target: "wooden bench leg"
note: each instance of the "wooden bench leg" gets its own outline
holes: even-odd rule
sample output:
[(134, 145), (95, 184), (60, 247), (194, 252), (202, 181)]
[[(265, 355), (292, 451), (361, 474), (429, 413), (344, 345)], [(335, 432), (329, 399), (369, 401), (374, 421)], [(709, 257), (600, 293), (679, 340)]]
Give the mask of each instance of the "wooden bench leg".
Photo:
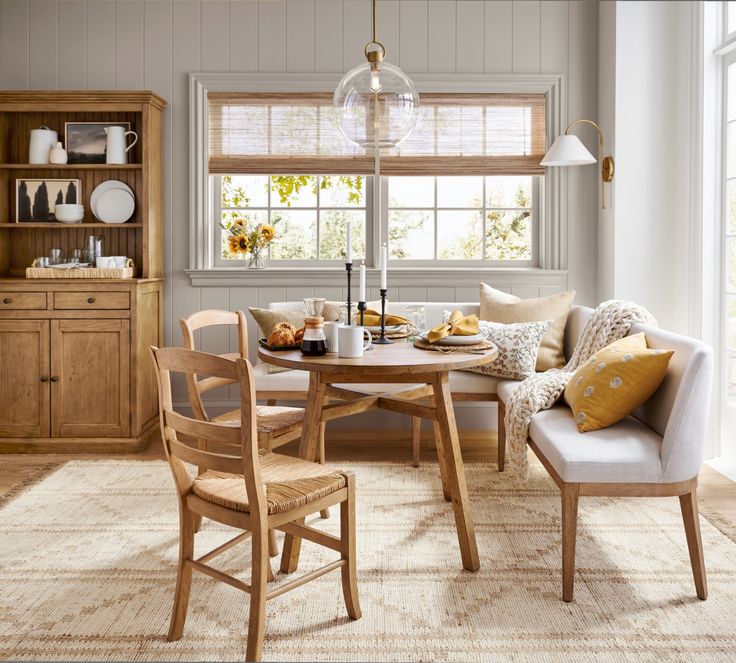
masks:
[(563, 600), (569, 602), (573, 600), (575, 563), (576, 534), (579, 494), (579, 485), (575, 483), (565, 483), (561, 489), (562, 511), (562, 570)]
[(690, 493), (679, 496), (680, 503), (691, 564), (698, 598), (704, 601), (707, 597), (707, 584), (702, 545), (695, 482)]
[(498, 433), (497, 438), (497, 463), (499, 472), (503, 472), (505, 465), (506, 434), (505, 427), (505, 420), (506, 408), (504, 403), (499, 400), (498, 403), (498, 418), (497, 429)]
[(417, 417), (412, 417), (412, 465), (415, 467), (419, 467), (420, 463), (421, 449), (421, 418)]

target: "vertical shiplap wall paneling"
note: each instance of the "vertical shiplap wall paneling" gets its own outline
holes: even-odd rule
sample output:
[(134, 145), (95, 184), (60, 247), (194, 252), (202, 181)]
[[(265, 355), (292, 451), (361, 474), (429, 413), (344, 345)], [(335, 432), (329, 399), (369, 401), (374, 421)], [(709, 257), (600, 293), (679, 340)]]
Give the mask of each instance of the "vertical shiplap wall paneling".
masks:
[(540, 73), (560, 73), (567, 76), (569, 35), (569, 4), (567, 0), (549, 0), (541, 4), (540, 10)]
[(485, 3), (472, 0), (461, 0), (457, 3), (456, 18), (456, 24), (457, 34), (461, 37), (456, 39), (456, 73), (484, 73), (484, 17)]
[(86, 82), (88, 89), (116, 89), (116, 40), (115, 19), (116, 3), (105, 0), (87, 0), (86, 11), (87, 16), (86, 25), (86, 63), (87, 67)]
[(369, 0), (343, 0), (343, 45), (342, 70), (346, 72), (365, 61), (363, 51), (365, 44), (371, 39), (371, 5)]
[(259, 49), (258, 68), (259, 72), (286, 72), (286, 54), (287, 50), (286, 39), (286, 0), (259, 0)]
[(0, 83), (4, 89), (27, 89), (29, 85), (29, 18), (30, 8), (28, 0), (2, 0), (0, 7)]
[(286, 13), (286, 71), (291, 72), (315, 72), (315, 0), (287, 0)]
[(428, 4), (427, 30), (428, 34), (428, 52), (427, 61), (428, 71), (436, 73), (454, 73), (456, 65), (456, 2), (452, 0), (436, 0)]
[[(567, 173), (568, 227), (567, 242), (569, 285), (577, 290), (577, 301), (595, 302), (595, 258), (597, 235), (599, 176), (599, 165), (589, 167), (569, 168)], [(569, 68), (568, 119), (597, 118), (597, 39), (598, 5), (578, 0), (571, 0), (569, 7), (569, 49), (568, 56)], [(597, 135), (593, 129), (582, 125), (574, 130), (592, 154), (598, 154)]]
[(116, 73), (115, 82), (115, 87), (122, 90), (139, 89), (144, 86), (144, 38), (145, 34), (144, 23), (144, 5), (143, 0), (115, 0), (115, 69)]
[(256, 72), (258, 68), (258, 46), (259, 42), (258, 27), (258, 15), (259, 11), (258, 0), (231, 0), (229, 8), (230, 13), (229, 26), (229, 71), (234, 72)]
[(377, 3), (377, 40), (384, 44), (387, 52), (386, 61), (396, 64), (400, 62), (400, 0), (379, 0)]
[(229, 71), (229, 62), (230, 50), (229, 46), (230, 34), (230, 5), (228, 0), (206, 0), (202, 3), (201, 12), (201, 65), (203, 71)]
[(484, 31), (485, 35), (484, 46), (484, 73), (512, 73), (513, 43), (513, 2), (509, 0), (486, 0), (484, 4)]
[(512, 61), (513, 73), (539, 73), (540, 69), (540, 0), (520, 0), (513, 3), (512, 30)]
[(58, 82), (57, 53), (58, 43), (58, 6), (56, 0), (34, 0), (29, 7), (29, 85), (31, 89), (56, 89)]
[(58, 83), (59, 89), (86, 89), (86, 0), (59, 0), (58, 11)]
[(426, 73), (428, 69), (428, 0), (404, 0), (400, 7), (400, 39), (402, 46), (400, 56), (400, 67), (410, 73)]
[(343, 72), (343, 5), (342, 0), (315, 0), (315, 71), (320, 73), (337, 72)]

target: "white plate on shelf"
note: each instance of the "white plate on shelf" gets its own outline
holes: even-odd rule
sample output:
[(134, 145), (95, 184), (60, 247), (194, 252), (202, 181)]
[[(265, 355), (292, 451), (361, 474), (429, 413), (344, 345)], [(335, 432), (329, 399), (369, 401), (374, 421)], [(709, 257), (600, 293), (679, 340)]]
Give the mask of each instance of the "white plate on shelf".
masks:
[(117, 224), (126, 223), (132, 216), (135, 209), (135, 200), (132, 194), (125, 190), (116, 188), (106, 191), (100, 195), (96, 201), (96, 218), (104, 223)]
[(116, 180), (106, 180), (97, 186), (92, 192), (90, 200), (90, 208), (94, 216), (100, 221), (97, 210), (97, 203), (100, 197), (106, 192), (115, 189), (120, 189), (126, 191), (135, 199), (133, 191), (126, 183)]
[[(436, 341), (436, 344), (441, 345), (455, 346), (470, 345), (482, 342), (486, 338), (481, 334), (474, 334), (476, 335), (462, 336), (452, 335)], [(428, 340), (425, 332), (422, 336), (423, 340)]]

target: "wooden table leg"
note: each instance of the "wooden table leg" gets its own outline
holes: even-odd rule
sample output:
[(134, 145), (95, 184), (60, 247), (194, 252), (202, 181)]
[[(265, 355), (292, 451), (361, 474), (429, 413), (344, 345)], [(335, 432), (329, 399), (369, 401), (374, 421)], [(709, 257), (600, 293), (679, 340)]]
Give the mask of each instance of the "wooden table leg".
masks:
[(450, 490), (463, 566), (466, 570), (475, 571), (480, 568), (479, 556), (470, 507), (453, 406), (450, 392), (448, 372), (438, 373), (436, 382), (433, 384), (438, 420), (446, 466), (447, 478)]
[[(309, 388), (299, 450), (299, 457), (312, 462), (317, 462), (319, 457), (319, 446), (322, 409), (326, 394), (326, 384), (320, 382), (320, 376), (318, 372), (312, 370), (309, 375)], [(283, 573), (293, 573), (298, 566), (301, 544), (301, 539), (290, 534), (286, 534), (284, 539), (283, 550), (280, 568)]]
[(437, 421), (432, 421), (433, 426), (435, 445), (438, 461), (439, 470), (442, 484), (443, 496), (446, 501), (451, 501), (451, 494), (447, 478), (446, 462), (440, 429)]

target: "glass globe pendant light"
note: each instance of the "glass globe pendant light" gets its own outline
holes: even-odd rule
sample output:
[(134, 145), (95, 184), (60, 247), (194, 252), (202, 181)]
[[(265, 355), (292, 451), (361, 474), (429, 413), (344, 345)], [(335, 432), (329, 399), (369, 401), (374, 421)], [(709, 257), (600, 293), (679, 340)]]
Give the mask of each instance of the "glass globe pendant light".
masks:
[(339, 83), (334, 93), (333, 104), (337, 112), (338, 127), (348, 140), (359, 146), (378, 150), (397, 145), (412, 133), (416, 125), (418, 116), (419, 98), (413, 82), (397, 67), (385, 62), (385, 46), (376, 40), (376, 0), (372, 1), (372, 39), (365, 47), (366, 62), (348, 72)]

